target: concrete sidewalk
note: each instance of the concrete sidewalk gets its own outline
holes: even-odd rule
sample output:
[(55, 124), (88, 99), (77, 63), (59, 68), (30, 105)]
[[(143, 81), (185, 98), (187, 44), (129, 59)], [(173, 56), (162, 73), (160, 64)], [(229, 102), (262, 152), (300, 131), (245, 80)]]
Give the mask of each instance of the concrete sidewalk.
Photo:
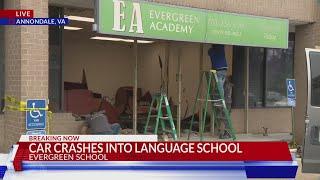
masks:
[(297, 173), (296, 179), (299, 180), (320, 180), (320, 174), (303, 173), (301, 172), (302, 166), (301, 162), (301, 158), (297, 158), (297, 160), (299, 167)]

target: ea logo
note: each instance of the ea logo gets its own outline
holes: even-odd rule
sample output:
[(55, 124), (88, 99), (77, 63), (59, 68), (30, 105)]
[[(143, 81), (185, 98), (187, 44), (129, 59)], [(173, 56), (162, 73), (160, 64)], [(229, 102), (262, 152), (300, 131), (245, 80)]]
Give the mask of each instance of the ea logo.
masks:
[[(113, 30), (122, 32), (126, 31), (127, 25), (122, 23), (127, 17), (124, 12), (124, 10), (126, 7), (126, 5), (124, 1), (115, 0), (113, 1), (114, 5), (114, 23)], [(140, 4), (136, 2), (133, 2), (132, 4), (133, 6), (131, 14), (131, 19), (129, 27), (129, 32), (132, 33), (144, 33), (143, 29), (141, 11)]]

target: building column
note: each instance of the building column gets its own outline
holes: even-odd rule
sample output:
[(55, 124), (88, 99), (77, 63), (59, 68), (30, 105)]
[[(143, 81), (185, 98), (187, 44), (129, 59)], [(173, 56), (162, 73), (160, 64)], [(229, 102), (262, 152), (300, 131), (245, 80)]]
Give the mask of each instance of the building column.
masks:
[[(48, 99), (48, 36), (49, 38), (48, 30), (48, 26), (5, 26), (5, 96), (13, 96), (20, 101), (25, 101), (26, 99), (41, 98)], [(25, 112), (17, 112), (7, 111), (5, 114), (5, 131), (6, 147), (8, 148), (17, 142), (21, 134), (25, 134)], [(27, 9), (34, 10), (34, 17), (48, 17), (48, 0), (5, 0), (5, 9)]]

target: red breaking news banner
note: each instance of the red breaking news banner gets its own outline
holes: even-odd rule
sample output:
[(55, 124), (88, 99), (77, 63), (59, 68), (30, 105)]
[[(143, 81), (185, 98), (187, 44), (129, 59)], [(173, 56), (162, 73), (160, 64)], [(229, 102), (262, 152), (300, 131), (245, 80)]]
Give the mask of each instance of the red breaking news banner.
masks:
[(33, 18), (34, 14), (33, 10), (0, 10), (0, 18)]
[(285, 142), (18, 142), (19, 147), (13, 163), (15, 170), (22, 170), (21, 161), (290, 161), (292, 160), (287, 143)]

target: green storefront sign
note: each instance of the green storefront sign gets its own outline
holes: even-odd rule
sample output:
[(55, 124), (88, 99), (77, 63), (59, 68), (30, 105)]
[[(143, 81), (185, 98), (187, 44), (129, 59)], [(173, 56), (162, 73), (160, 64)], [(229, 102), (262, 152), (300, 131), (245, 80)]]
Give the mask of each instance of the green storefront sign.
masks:
[(97, 0), (97, 18), (96, 16), (97, 29), (98, 33), (135, 37), (195, 42), (229, 44), (265, 47), (284, 48), (288, 48), (288, 20), (282, 19), (268, 18), (235, 14), (210, 11), (206, 10), (182, 7), (159, 4), (142, 1), (116, 0)]

